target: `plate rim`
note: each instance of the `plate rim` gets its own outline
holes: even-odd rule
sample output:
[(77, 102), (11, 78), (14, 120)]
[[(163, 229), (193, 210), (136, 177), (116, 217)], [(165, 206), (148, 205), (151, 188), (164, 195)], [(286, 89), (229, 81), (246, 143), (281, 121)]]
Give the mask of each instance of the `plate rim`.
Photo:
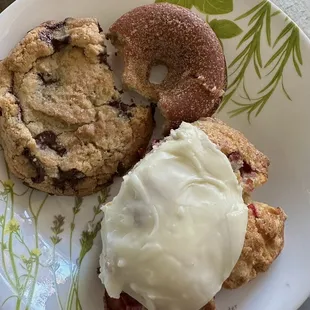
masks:
[[(306, 44), (309, 48), (309, 52), (310, 50), (310, 39), (301, 26), (297, 24), (293, 18), (281, 8), (271, 0), (267, 0), (265, 1), (270, 2), (274, 9), (278, 10), (283, 17), (288, 17), (289, 21), (293, 22), (295, 26), (299, 29), (301, 36), (302, 39)], [(13, 14), (14, 16), (14, 12), (13, 10), (21, 5), (23, 5), (32, 0), (16, 0), (12, 3), (0, 13), (0, 22), (1, 24), (2, 20), (9, 17), (8, 15)], [(298, 300), (296, 300), (296, 304), (297, 306), (296, 310), (300, 308), (310, 296), (310, 287), (305, 292), (304, 297), (303, 297)], [(233, 0), (236, 1), (238, 0)]]

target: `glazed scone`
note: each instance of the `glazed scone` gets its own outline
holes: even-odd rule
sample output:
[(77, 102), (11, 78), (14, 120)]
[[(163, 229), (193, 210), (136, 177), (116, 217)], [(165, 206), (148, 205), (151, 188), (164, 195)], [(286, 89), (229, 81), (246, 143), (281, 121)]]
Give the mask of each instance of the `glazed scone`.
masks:
[(247, 227), (248, 209), (243, 200), (243, 191), (235, 175), (228, 159), (208, 137), (203, 131), (191, 124), (183, 122), (179, 128), (175, 130), (149, 153), (125, 176), (118, 195), (109, 203), (102, 207), (104, 214), (101, 231), (103, 248), (100, 260), (100, 277), (110, 297), (118, 299), (123, 291), (150, 310), (161, 309), (195, 310), (203, 308), (221, 288), (224, 281), (229, 277), (241, 254)]
[(70, 18), (60, 22), (47, 22), (30, 31), (5, 60), (0, 63), (0, 139), (9, 168), (16, 176), (32, 187), (50, 193), (60, 195), (86, 195), (97, 191), (108, 183), (116, 173), (127, 170), (139, 159), (138, 154), (139, 149), (147, 145), (153, 129), (153, 122), (151, 108), (125, 105), (120, 99), (120, 95), (114, 85), (112, 74), (107, 63), (107, 55), (102, 30), (96, 19), (86, 18), (74, 19)]
[[(269, 267), (281, 252), (284, 244), (284, 225), (286, 218), (284, 211), (280, 208), (274, 208), (262, 203), (253, 202), (250, 194), (255, 187), (267, 181), (269, 161), (266, 156), (257, 150), (241, 133), (218, 120), (210, 118), (205, 118), (194, 124), (204, 131), (208, 136), (228, 158), (238, 180), (244, 189), (243, 198), (248, 207), (247, 213), (248, 219), (247, 229), (244, 243), (240, 257), (227, 280), (223, 282), (223, 287), (232, 289), (240, 286), (255, 278), (259, 272), (267, 271)], [(120, 299), (115, 299), (107, 297), (108, 310), (121, 309), (126, 309), (126, 305), (141, 310), (145, 308), (132, 298), (123, 292)], [(238, 171), (246, 164), (242, 160), (249, 162), (265, 178), (261, 178), (262, 182), (252, 183), (253, 187), (245, 186), (248, 184), (241, 176), (242, 171)], [(206, 310), (215, 309), (214, 299), (201, 309)], [(157, 148), (165, 141), (156, 141), (153, 147)], [(257, 180), (257, 174), (251, 173), (247, 176)], [(231, 152), (235, 152), (234, 156), (231, 156)]]
[(263, 203), (258, 202), (254, 202), (248, 205), (248, 223), (244, 246), (240, 257), (229, 278), (224, 282), (223, 286), (224, 288), (233, 289), (237, 288), (255, 278), (258, 273), (267, 271), (270, 266), (281, 252), (284, 246), (284, 226), (286, 218), (286, 215), (281, 208), (275, 208)]
[(223, 153), (227, 156), (231, 163), (233, 169), (240, 183), (244, 190), (245, 195), (249, 194), (257, 187), (268, 181), (268, 168), (270, 163), (268, 158), (263, 153), (256, 149), (254, 145), (239, 131), (230, 127), (223, 122), (215, 118), (203, 118), (193, 124), (205, 132), (211, 141), (216, 144)]
[(231, 163), (233, 169), (244, 191), (243, 198), (246, 204), (249, 206), (248, 223), (244, 246), (240, 257), (229, 278), (224, 282), (223, 287), (232, 289), (240, 286), (255, 278), (259, 272), (267, 271), (268, 268), (281, 252), (284, 245), (284, 225), (286, 217), (284, 211), (280, 208), (274, 208), (258, 202), (253, 203), (251, 197), (252, 190), (268, 181), (268, 174), (269, 160), (263, 153), (257, 150), (253, 144), (249, 142), (243, 134), (215, 118), (205, 118), (196, 122), (195, 125), (206, 133), (212, 142), (216, 144), (223, 153), (227, 156)]

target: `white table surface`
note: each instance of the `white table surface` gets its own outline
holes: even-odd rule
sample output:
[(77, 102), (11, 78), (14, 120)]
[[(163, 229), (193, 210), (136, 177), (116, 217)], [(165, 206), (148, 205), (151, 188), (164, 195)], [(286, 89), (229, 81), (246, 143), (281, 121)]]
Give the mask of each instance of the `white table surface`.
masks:
[[(271, 0), (277, 5), (291, 17), (302, 29), (310, 38), (310, 0)], [(310, 299), (308, 299), (305, 303), (299, 310), (310, 310)], [(291, 310), (289, 309), (282, 309), (285, 310)], [(309, 284), (310, 286), (310, 282), (309, 280)]]
[(310, 0), (271, 0), (277, 5), (293, 19), (303, 30), (310, 38)]

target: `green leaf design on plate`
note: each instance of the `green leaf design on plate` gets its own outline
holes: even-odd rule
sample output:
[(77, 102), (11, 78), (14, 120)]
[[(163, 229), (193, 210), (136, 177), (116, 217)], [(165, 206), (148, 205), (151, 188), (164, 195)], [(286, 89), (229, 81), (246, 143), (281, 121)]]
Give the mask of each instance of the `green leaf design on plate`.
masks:
[(257, 117), (274, 93), (278, 86), (280, 86), (286, 98), (291, 101), (292, 99), (285, 88), (283, 75), (287, 64), (291, 59), (297, 74), (301, 77), (302, 75), (300, 67), (303, 63), (300, 48), (300, 35), (298, 27), (291, 21), (281, 32), (276, 40), (275, 39), (274, 47), (278, 46), (282, 39), (286, 38), (282, 44), (274, 53), (266, 63), (264, 68), (268, 68), (272, 67), (267, 74), (267, 76), (272, 76), (270, 80), (258, 93), (258, 98), (253, 99), (250, 103), (243, 103), (239, 101), (233, 101), (238, 107), (229, 112), (231, 116), (235, 116), (245, 112), (248, 116), (248, 120), (254, 112)]
[(205, 14), (216, 15), (226, 14), (232, 12), (233, 10), (233, 0), (193, 0), (193, 5), (201, 12)]
[(223, 39), (229, 39), (237, 36), (241, 34), (242, 30), (237, 24), (232, 21), (225, 19), (217, 20), (219, 19), (213, 19), (209, 24), (216, 34), (218, 38)]
[(244, 92), (244, 98), (249, 99), (248, 91), (246, 91), (245, 76), (250, 64), (253, 64), (254, 69), (258, 78), (261, 79), (263, 66), (261, 55), (261, 41), (264, 37), (264, 27), (265, 23), (269, 23), (271, 18), (271, 5), (267, 0), (262, 2), (237, 18), (236, 20), (238, 20), (251, 17), (248, 23), (249, 28), (240, 41), (237, 47), (237, 50), (243, 46), (243, 48), (227, 68), (231, 71), (229, 75), (233, 77), (229, 84), (227, 91), (220, 108), (221, 111), (235, 94), (241, 85)]
[(50, 238), (53, 244), (56, 245), (63, 239), (60, 236), (63, 231), (64, 231), (63, 226), (64, 226), (64, 222), (65, 218), (61, 215), (59, 215), (54, 217), (53, 225), (51, 228), (53, 234)]
[[(34, 295), (40, 263), (41, 252), (39, 248), (38, 223), (38, 219), (41, 211), (49, 195), (40, 195), (41, 198), (36, 197), (34, 204), (33, 193), (35, 191), (27, 189), (22, 193), (15, 192), (15, 185), (10, 178), (5, 181), (0, 181), (1, 188), (0, 193), (0, 200), (5, 203), (4, 213), (0, 215), (1, 250), (0, 255), (4, 278), (9, 283), (15, 294), (5, 299), (1, 306), (2, 308), (10, 299), (16, 299), (15, 309), (21, 309), (23, 299), (27, 291), (27, 296), (25, 309), (30, 310), (32, 300)], [(34, 228), (34, 248), (29, 248), (25, 241), (21, 230), (19, 221), (14, 216), (15, 198), (18, 196), (25, 196), (25, 201), (28, 202), (28, 208)], [(22, 255), (18, 253), (13, 245), (17, 240), (26, 253)], [(7, 175), (9, 176), (9, 172), (7, 169)]]
[[(94, 240), (97, 236), (101, 228), (102, 213), (100, 209), (101, 205), (106, 202), (109, 195), (109, 189), (107, 188), (101, 191), (97, 198), (97, 204), (92, 208), (93, 212), (93, 216), (91, 220), (87, 223), (87, 229), (82, 232), (80, 238), (80, 243), (81, 247), (79, 255), (77, 259), (77, 265), (74, 269), (72, 263), (70, 267), (71, 283), (68, 298), (64, 309), (68, 310), (72, 310), (75, 304), (75, 309), (82, 310), (82, 306), (79, 297), (79, 292), (80, 272), (83, 261), (88, 252), (92, 249), (93, 244)], [(75, 204), (73, 208), (73, 216), (71, 224), (70, 241), (70, 261), (72, 262), (73, 259), (72, 254), (72, 239), (75, 226), (75, 221), (76, 217), (80, 211), (83, 202), (83, 198), (75, 198)]]
[[(302, 76), (300, 67), (303, 63), (300, 46), (300, 37), (299, 30), (296, 25), (292, 22), (286, 25), (272, 44), (271, 28), (272, 24), (272, 18), (277, 15), (279, 11), (272, 12), (272, 7), (269, 1), (264, 0), (243, 14), (238, 17), (235, 21), (248, 18), (248, 24), (249, 28), (240, 41), (237, 47), (237, 50), (243, 47), (241, 51), (229, 65), (230, 76), (233, 77), (229, 84), (227, 92), (223, 100), (220, 110), (223, 109), (228, 102), (232, 101), (237, 107), (228, 113), (233, 117), (245, 112), (248, 116), (249, 122), (253, 112), (257, 117), (271, 97), (279, 85), (280, 86), (286, 98), (292, 100), (284, 86), (283, 76), (287, 63), (291, 60), (298, 75)], [(259, 80), (264, 78), (268, 83), (259, 90), (255, 97), (258, 98), (251, 98), (246, 88), (245, 79), (247, 71), (251, 68), (251, 64)], [(270, 48), (276, 48), (280, 42), (284, 41), (265, 64), (263, 65), (261, 54), (261, 43), (262, 39), (266, 39), (267, 43)], [(239, 92), (239, 100), (233, 99), (237, 91)], [(268, 76), (272, 77), (268, 81)], [(269, 68), (272, 64), (272, 69)]]
[[(84, 259), (93, 247), (94, 241), (98, 234), (101, 227), (102, 213), (100, 209), (101, 205), (105, 202), (108, 196), (108, 189), (102, 190), (97, 197), (97, 200), (94, 206), (90, 206), (85, 203), (83, 208), (90, 208), (90, 214), (93, 212), (89, 221), (85, 223), (87, 227), (80, 233), (75, 231), (75, 221), (81, 209), (84, 202), (82, 198), (75, 198), (71, 200), (73, 202), (72, 213), (72, 219), (70, 225), (70, 241), (68, 245), (70, 254), (70, 276), (71, 284), (66, 301), (61, 300), (58, 284), (57, 275), (59, 267), (59, 261), (56, 256), (56, 249), (62, 242), (66, 220), (64, 216), (60, 215), (55, 215), (51, 226), (51, 234), (50, 238), (52, 245), (51, 249), (52, 253), (51, 261), (44, 265), (41, 258), (42, 256), (40, 247), (42, 244), (39, 235), (38, 223), (41, 212), (47, 201), (50, 196), (32, 189), (25, 187), (25, 191), (21, 193), (16, 192), (15, 185), (10, 177), (8, 168), (6, 172), (8, 180), (0, 180), (0, 200), (4, 205), (4, 210), (0, 217), (0, 263), (2, 270), (2, 275), (9, 284), (13, 291), (13, 295), (6, 297), (0, 306), (1, 309), (6, 303), (14, 300), (16, 310), (24, 309), (28, 310), (32, 309), (38, 283), (39, 271), (45, 268), (49, 270), (53, 277), (53, 283), (55, 290), (58, 303), (58, 309), (63, 310), (82, 310), (82, 306), (79, 295), (80, 272)], [(23, 233), (19, 218), (14, 218), (16, 199), (21, 196), (28, 206), (28, 213), (30, 214), (23, 219), (32, 223), (34, 239), (31, 247), (24, 239)], [(78, 257), (73, 257), (73, 233), (79, 234), (80, 246)], [(17, 241), (21, 246), (15, 247)], [(0, 151), (3, 152), (1, 146)], [(19, 254), (21, 250), (23, 254)]]

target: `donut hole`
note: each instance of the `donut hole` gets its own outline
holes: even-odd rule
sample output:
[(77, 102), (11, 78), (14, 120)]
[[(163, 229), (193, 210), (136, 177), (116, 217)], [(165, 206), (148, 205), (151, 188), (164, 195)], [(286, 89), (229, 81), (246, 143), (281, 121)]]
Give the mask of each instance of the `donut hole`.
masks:
[(153, 65), (151, 68), (149, 76), (149, 81), (151, 84), (160, 85), (165, 79), (168, 73), (168, 68), (166, 65), (162, 64), (156, 64), (158, 65)]

